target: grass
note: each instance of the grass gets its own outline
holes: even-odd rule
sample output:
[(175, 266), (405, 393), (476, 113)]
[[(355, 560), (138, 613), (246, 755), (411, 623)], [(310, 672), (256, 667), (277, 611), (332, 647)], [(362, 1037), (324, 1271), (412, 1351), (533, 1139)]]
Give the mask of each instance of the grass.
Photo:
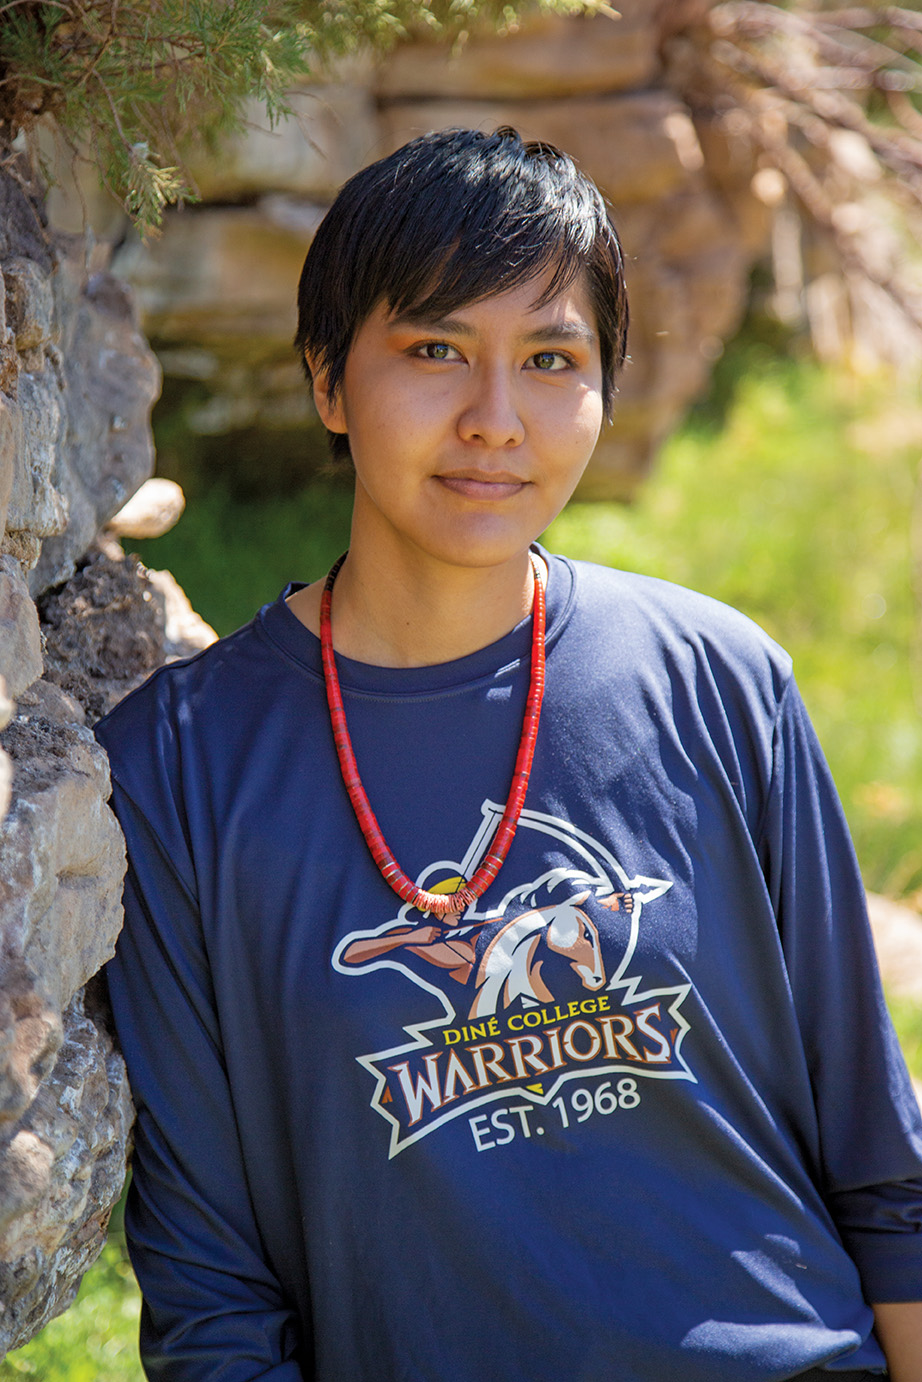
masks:
[(910, 1072), (917, 1081), (922, 1083), (922, 1005), (907, 998), (889, 996), (888, 1004)]

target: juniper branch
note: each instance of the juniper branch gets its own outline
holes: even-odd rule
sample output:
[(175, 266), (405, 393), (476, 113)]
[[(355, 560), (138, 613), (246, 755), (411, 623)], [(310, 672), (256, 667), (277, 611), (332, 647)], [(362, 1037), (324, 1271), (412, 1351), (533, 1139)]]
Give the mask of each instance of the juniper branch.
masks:
[[(0, 149), (8, 147), (19, 130), (30, 131), (41, 121), (54, 121), (71, 145), (87, 144), (99, 153), (101, 176), (131, 210), (143, 231), (159, 224), (165, 204), (194, 195), (182, 170), (181, 147), (190, 132), (208, 137), (242, 127), (247, 99), (255, 96), (263, 102), (273, 123), (289, 113), (287, 89), (337, 56), (370, 45), (381, 49), (419, 27), (452, 37), (483, 21), (501, 30), (515, 23), (515, 9), (505, 0), (337, 0), (227, 0), (218, 6), (211, 0), (0, 0)], [(528, 8), (578, 12), (609, 7), (600, 0), (520, 0)]]

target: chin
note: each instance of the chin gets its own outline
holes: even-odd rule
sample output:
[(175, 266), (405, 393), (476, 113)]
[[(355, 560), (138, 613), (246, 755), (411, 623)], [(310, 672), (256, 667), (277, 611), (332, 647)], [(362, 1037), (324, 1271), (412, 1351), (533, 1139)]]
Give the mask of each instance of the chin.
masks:
[(446, 535), (446, 540), (433, 550), (433, 554), (450, 565), (471, 569), (485, 568), (502, 566), (514, 561), (526, 553), (537, 535), (520, 535), (505, 537), (455, 533)]

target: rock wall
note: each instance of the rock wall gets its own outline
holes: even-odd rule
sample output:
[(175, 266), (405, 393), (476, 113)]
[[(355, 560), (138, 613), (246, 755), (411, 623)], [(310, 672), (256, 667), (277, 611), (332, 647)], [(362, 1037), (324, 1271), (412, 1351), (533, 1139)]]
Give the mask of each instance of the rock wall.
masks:
[(159, 368), (137, 326), (126, 288), (105, 269), (106, 255), (80, 240), (51, 237), (24, 167), (8, 164), (0, 179), (0, 572), (0, 947), (0, 1355), (21, 1343), (70, 1302), (82, 1274), (102, 1247), (110, 1211), (123, 1184), (132, 1111), (123, 1066), (107, 1030), (104, 994), (91, 980), (112, 952), (120, 925), (124, 846), (108, 806), (108, 765), (90, 730), (91, 722), (164, 655), (164, 631), (156, 592), (119, 550), (87, 552), (96, 534), (150, 474), (154, 461), (148, 414), (159, 389)]
[[(744, 313), (751, 267), (768, 246), (770, 212), (753, 189), (753, 160), (715, 125), (703, 125), (677, 92), (661, 17), (667, 7), (644, 0), (623, 0), (620, 18), (539, 16), (505, 37), (473, 36), (458, 53), (437, 42), (405, 42), (381, 62), (351, 60), (326, 81), (295, 93), (295, 118), (269, 132), (258, 107), (249, 112), (248, 134), (229, 143), (219, 157), (201, 155), (191, 166), (202, 203), (168, 214), (163, 236), (144, 245), (130, 234), (117, 251), (115, 265), (136, 290), (144, 330), (158, 352), (165, 374), (164, 428), (199, 440), (195, 464), (233, 484), (244, 454), (259, 455), (259, 487), (284, 486), (325, 459), (325, 447), (292, 349), (296, 280), (313, 231), (339, 185), (358, 168), (424, 130), (460, 124), (490, 129), (512, 123), (527, 137), (547, 138), (573, 153), (609, 197), (625, 244), (632, 306), (631, 358), (622, 378), (615, 422), (603, 435), (581, 488), (583, 497), (629, 497), (651, 464), (659, 445), (706, 382), (711, 365)], [(120, 231), (97, 201), (99, 223), (112, 235)], [(75, 216), (74, 201), (58, 203), (58, 214)], [(168, 474), (171, 460), (168, 444), (161, 459)]]

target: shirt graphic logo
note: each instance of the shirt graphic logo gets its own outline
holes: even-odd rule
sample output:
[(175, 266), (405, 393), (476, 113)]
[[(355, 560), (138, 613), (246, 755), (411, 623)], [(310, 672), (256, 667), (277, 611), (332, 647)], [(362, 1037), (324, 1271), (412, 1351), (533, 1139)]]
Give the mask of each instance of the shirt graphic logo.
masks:
[[(355, 976), (392, 968), (440, 1000), (443, 1016), (403, 1027), (410, 1041), (356, 1059), (376, 1079), (371, 1105), (391, 1126), (390, 1157), (461, 1114), (500, 1100), (523, 1099), (536, 1106), (549, 1106), (567, 1081), (609, 1074), (695, 1080), (679, 1049), (690, 1026), (680, 1009), (691, 987), (688, 983), (644, 990), (640, 974), (629, 974), (641, 931), (644, 908), (670, 890), (670, 880), (628, 875), (604, 846), (566, 821), (525, 809), (518, 832), (538, 831), (553, 865), (534, 880), (514, 884), (498, 904), (442, 922), (406, 904), (378, 929), (349, 932), (337, 946), (331, 962), (339, 973)], [(502, 805), (483, 803), (481, 824), (463, 860), (432, 864), (416, 881), (428, 890), (449, 892), (476, 870), (502, 817)], [(508, 875), (515, 851), (499, 876)]]

